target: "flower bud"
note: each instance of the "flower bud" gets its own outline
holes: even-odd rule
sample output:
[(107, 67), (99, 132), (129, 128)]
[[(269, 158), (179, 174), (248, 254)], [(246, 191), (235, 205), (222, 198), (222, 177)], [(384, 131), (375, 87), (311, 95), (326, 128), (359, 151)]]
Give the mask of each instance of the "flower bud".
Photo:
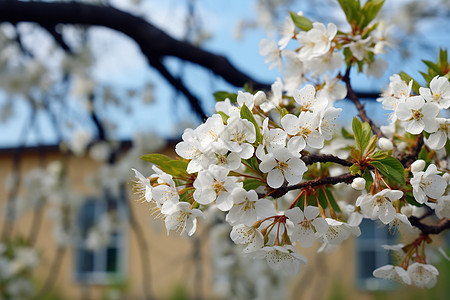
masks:
[(378, 145), (380, 149), (387, 151), (393, 149), (393, 144), (389, 139), (382, 137), (381, 137), (378, 142)]
[(266, 100), (266, 96), (264, 92), (260, 91), (259, 91), (253, 96), (254, 102), (254, 104), (258, 106), (265, 102)]
[(365, 187), (366, 182), (364, 178), (359, 177), (354, 179), (351, 185), (352, 188), (356, 190), (363, 190)]
[(425, 167), (426, 164), (424, 160), (419, 160), (415, 161), (415, 162), (411, 164), (411, 172), (418, 172), (422, 171)]
[(446, 181), (448, 184), (450, 180), (450, 173), (444, 173), (442, 176)]
[(413, 209), (410, 205), (406, 205), (406, 206), (401, 207), (400, 213), (401, 211), (401, 213), (409, 218), (412, 214), (413, 213)]

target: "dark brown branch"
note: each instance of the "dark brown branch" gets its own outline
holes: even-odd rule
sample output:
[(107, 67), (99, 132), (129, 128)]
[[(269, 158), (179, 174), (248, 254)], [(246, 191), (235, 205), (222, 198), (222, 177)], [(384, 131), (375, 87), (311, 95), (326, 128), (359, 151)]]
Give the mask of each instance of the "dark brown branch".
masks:
[(333, 162), (341, 165), (344, 166), (350, 167), (353, 163), (349, 161), (345, 160), (333, 155), (327, 155), (321, 154), (323, 155), (313, 154), (309, 154), (307, 155), (301, 157), (301, 158), (304, 162), (306, 165), (310, 165), (316, 162)]
[(350, 80), (350, 73), (351, 67), (348, 67), (344, 76), (342, 79), (346, 84), (348, 94), (347, 95), (347, 96), (354, 104), (358, 111), (358, 114), (362, 121), (365, 122), (369, 123), (373, 132), (380, 138), (380, 137), (384, 137), (384, 135), (381, 131), (367, 115), (365, 111), (364, 106), (359, 100), (358, 96), (356, 94), (353, 90)]
[(412, 216), (409, 219), (410, 223), (414, 226), (420, 229), (423, 234), (438, 234), (444, 231), (445, 230), (450, 229), (450, 219), (448, 219), (444, 218), (440, 220), (434, 225), (429, 225), (422, 223), (420, 219), (416, 217)]
[(53, 38), (61, 48), (65, 51), (70, 54), (74, 54), (72, 50), (64, 40), (64, 39), (61, 33), (57, 32), (57, 31), (55, 28), (55, 26), (43, 25), (42, 26), (43, 28), (47, 30), (47, 31)]
[(424, 145), (424, 136), (421, 134), (417, 136), (417, 140), (410, 154), (406, 155), (406, 153), (396, 153), (396, 155), (395, 155), (403, 165), (406, 168), (410, 167), (411, 164), (415, 161), (416, 161), (421, 150)]
[(196, 113), (200, 116), (202, 120), (205, 120), (207, 117), (205, 113), (200, 105), (200, 101), (194, 96), (191, 93), (186, 87), (181, 80), (176, 78), (172, 75), (158, 58), (150, 59), (150, 65), (157, 69), (162, 76), (177, 90), (184, 94), (187, 99)]
[(295, 185), (289, 186), (283, 186), (275, 190), (269, 195), (274, 198), (278, 198), (286, 194), (287, 192), (307, 187), (313, 187), (323, 185), (342, 183), (351, 183), (354, 179), (358, 177), (357, 175), (352, 175), (351, 173), (347, 173), (338, 176), (321, 178), (316, 179), (303, 182)]
[(51, 267), (50, 267), (48, 275), (44, 284), (41, 289), (37, 293), (34, 299), (39, 300), (37, 299), (42, 299), (44, 295), (50, 293), (58, 277), (59, 271), (62, 265), (61, 263), (63, 259), (64, 255), (66, 251), (66, 247), (58, 247), (56, 254), (54, 257)]
[(194, 63), (211, 70), (231, 84), (240, 87), (249, 84), (255, 89), (270, 90), (270, 85), (259, 82), (235, 68), (224, 56), (218, 55), (185, 42), (174, 39), (163, 31), (141, 18), (109, 6), (101, 6), (77, 2), (43, 2), (37, 1), (29, 2), (13, 1), (0, 1), (0, 22), (9, 22), (13, 23), (26, 22), (33, 22), (45, 27), (54, 26), (58, 24), (74, 24), (96, 26), (103, 26), (123, 33), (133, 39), (139, 46), (146, 58), (172, 56)]

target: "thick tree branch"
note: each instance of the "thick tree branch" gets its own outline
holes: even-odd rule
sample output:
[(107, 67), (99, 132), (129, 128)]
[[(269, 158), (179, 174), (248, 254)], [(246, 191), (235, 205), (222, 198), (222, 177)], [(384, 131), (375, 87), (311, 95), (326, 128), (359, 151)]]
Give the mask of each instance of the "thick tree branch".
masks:
[(209, 52), (188, 43), (174, 39), (163, 31), (141, 18), (109, 6), (101, 6), (77, 2), (42, 2), (38, 1), (26, 2), (12, 0), (0, 2), (0, 22), (10, 22), (15, 24), (21, 22), (34, 22), (46, 28), (53, 27), (58, 24), (73, 24), (97, 26), (103, 26), (123, 33), (133, 39), (139, 46), (146, 58), (171, 56), (200, 65), (212, 71), (223, 78), (232, 85), (240, 87), (247, 83), (255, 89), (269, 90), (271, 86), (255, 80), (237, 69), (223, 56)]
[(350, 73), (351, 67), (348, 67), (344, 76), (342, 79), (346, 84), (348, 94), (347, 97), (353, 102), (356, 107), (358, 111), (358, 114), (362, 121), (369, 123), (373, 132), (380, 138), (380, 137), (384, 137), (383, 133), (381, 131), (367, 115), (365, 111), (364, 106), (359, 100), (358, 96), (356, 94), (353, 90), (350, 80)]
[(414, 226), (420, 229), (423, 234), (438, 234), (445, 230), (450, 229), (450, 219), (448, 219), (444, 218), (440, 220), (434, 225), (429, 225), (422, 223), (420, 219), (416, 217), (412, 216), (409, 219), (410, 223)]
[(161, 61), (157, 58), (150, 60), (150, 65), (152, 65), (174, 88), (184, 94), (187, 99), (196, 113), (200, 116), (202, 120), (205, 120), (207, 117), (205, 113), (200, 105), (200, 101), (188, 90), (181, 80), (174, 77), (167, 69)]

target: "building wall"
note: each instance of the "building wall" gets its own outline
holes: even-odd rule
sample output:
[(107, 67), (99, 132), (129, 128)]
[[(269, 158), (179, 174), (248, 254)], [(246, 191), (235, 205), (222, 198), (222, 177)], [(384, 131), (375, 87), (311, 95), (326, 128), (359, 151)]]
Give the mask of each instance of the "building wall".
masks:
[[(207, 228), (200, 223), (198, 231), (193, 238), (179, 237), (175, 232), (167, 236), (163, 221), (159, 219), (155, 220), (146, 204), (137, 202), (133, 195), (130, 199), (130, 208), (138, 223), (148, 246), (147, 254), (150, 260), (150, 269), (145, 273), (147, 277), (143, 277), (142, 264), (139, 244), (134, 231), (129, 228), (126, 234), (126, 271), (128, 278), (126, 285), (128, 299), (143, 299), (143, 284), (151, 290), (153, 296), (159, 299), (167, 298), (177, 286), (184, 285), (192, 298), (200, 296), (204, 299), (217, 299), (213, 291), (213, 278)], [(372, 293), (357, 291), (354, 286), (356, 265), (354, 241), (348, 240), (334, 253), (317, 254), (318, 243), (307, 249), (299, 249), (299, 252), (308, 258), (308, 264), (303, 267), (299, 275), (291, 281), (290, 299), (329, 299), (337, 289), (353, 299), (373, 299)], [(68, 247), (60, 264), (59, 273), (53, 279), (54, 290), (66, 299), (101, 299), (105, 291), (105, 286), (97, 285), (85, 285), (77, 283), (74, 278), (74, 252)], [(41, 263), (35, 274), (36, 281), (41, 285), (49, 274), (52, 261), (58, 251), (53, 236), (53, 222), (47, 215), (49, 211), (45, 210), (36, 244), (41, 256)], [(68, 161), (68, 174), (75, 189), (87, 197), (96, 196), (98, 191), (86, 185), (86, 174), (96, 171), (99, 165), (86, 157), (71, 157)], [(34, 211), (30, 211), (19, 218), (15, 224), (13, 236), (27, 235), (32, 225)], [(39, 154), (35, 151), (27, 151), (22, 158), (21, 172), (24, 173), (39, 166)], [(0, 152), (0, 182), (5, 182), (6, 177), (12, 168), (12, 152)], [(46, 153), (46, 161), (61, 159), (62, 155), (55, 149)], [(7, 200), (7, 192), (3, 187), (0, 191), (1, 205)], [(172, 153), (173, 145), (169, 145), (164, 152)], [(202, 254), (196, 255), (194, 249), (200, 249)]]

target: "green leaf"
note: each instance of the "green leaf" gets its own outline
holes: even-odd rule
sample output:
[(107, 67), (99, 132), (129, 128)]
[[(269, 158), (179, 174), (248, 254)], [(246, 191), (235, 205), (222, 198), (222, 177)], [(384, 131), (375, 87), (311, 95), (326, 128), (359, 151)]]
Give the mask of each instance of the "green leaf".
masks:
[(349, 24), (358, 23), (359, 18), (361, 14), (360, 13), (361, 7), (360, 9), (360, 4), (359, 0), (338, 0), (339, 3), (346, 17)]
[(349, 167), (349, 171), (350, 171), (352, 175), (357, 175), (357, 174), (361, 175), (361, 170), (359, 166), (360, 165), (354, 164), (353, 165)]
[(223, 101), (227, 98), (231, 100), (229, 101), (232, 103), (236, 103), (237, 101), (237, 94), (235, 93), (231, 93), (224, 91), (218, 91), (213, 94), (217, 102), (222, 101)]
[(426, 64), (429, 68), (433, 70), (439, 74), (441, 74), (441, 71), (437, 64), (434, 63), (430, 61), (426, 60), (422, 60), (422, 62)]
[(221, 115), (222, 119), (225, 125), (226, 123), (227, 125), (227, 122), (229, 118), (229, 116), (223, 112), (221, 111), (216, 112), (220, 115)]
[(262, 185), (262, 183), (261, 181), (256, 179), (251, 178), (243, 181), (243, 187), (246, 191), (258, 189), (257, 188)]
[(445, 50), (441, 48), (439, 54), (439, 62), (438, 64), (441, 68), (441, 70), (447, 70), (448, 68), (449, 63), (448, 60), (448, 54), (446, 48)]
[(256, 134), (256, 143), (260, 144), (261, 142), (262, 144), (262, 136), (260, 132), (260, 129), (252, 113), (244, 103), (240, 111), (240, 117), (249, 121), (254, 125)]
[(368, 168), (365, 168), (364, 172), (363, 172), (362, 176), (365, 180), (366, 182), (365, 187), (367, 191), (369, 191), (371, 186), (372, 186), (373, 182), (373, 178)]
[(376, 167), (383, 177), (387, 178), (397, 183), (401, 184), (405, 184), (405, 171), (404, 167), (399, 160), (391, 156), (378, 160), (372, 161), (370, 164)]
[(184, 177), (189, 175), (186, 171), (188, 163), (187, 161), (173, 159), (165, 155), (156, 153), (154, 154), (150, 154), (144, 155), (140, 158), (154, 164), (159, 167), (162, 171), (174, 176), (179, 177)]
[(361, 143), (362, 129), (362, 125), (358, 118), (356, 117), (354, 117), (352, 123), (352, 129), (354, 136), (357, 148), (360, 149), (361, 149)]
[(370, 123), (364, 122), (362, 125), (361, 145), (362, 148), (360, 149), (363, 153), (365, 151), (369, 144), (371, 137), (371, 128), (369, 124)]
[(349, 132), (344, 128), (346, 127), (342, 127), (341, 129), (341, 133), (343, 137), (343, 138), (348, 139), (354, 139), (354, 135)]
[(386, 166), (378, 160), (375, 160), (369, 163), (378, 170), (382, 175), (388, 173), (388, 170)]
[(364, 20), (361, 24), (360, 28), (362, 29), (364, 28), (376, 17), (384, 3), (384, 0), (368, 0), (365, 4), (362, 9), (362, 12), (364, 16)]
[(328, 203), (325, 192), (324, 191), (322, 188), (320, 188), (316, 191), (318, 192), (318, 197), (320, 206), (324, 209), (326, 209), (328, 207)]
[(182, 202), (186, 202), (191, 203), (192, 201), (192, 195), (194, 191), (194, 189), (188, 189), (187, 191), (180, 195), (180, 200), (178, 201)]
[(377, 151), (370, 156), (372, 159), (377, 160), (385, 158), (388, 156), (388, 153), (383, 150), (379, 150)]
[(327, 197), (328, 195), (328, 199), (330, 202), (331, 206), (335, 211), (336, 212), (341, 212), (340, 208), (335, 199), (333, 195), (329, 189), (325, 189), (326, 193)]
[(400, 78), (406, 82), (408, 85), (411, 80), (413, 81), (412, 88), (412, 89), (418, 96), (419, 94), (419, 90), (420, 86), (416, 80), (415, 80), (410, 76), (404, 72), (400, 72), (399, 74)]
[(262, 176), (263, 173), (261, 172), (259, 168), (259, 164), (257, 159), (254, 155), (252, 158), (244, 160), (246, 164), (247, 164), (254, 170), (250, 170), (251, 172), (260, 176)]
[(367, 146), (368, 146), (370, 139), (371, 130), (370, 125), (366, 122), (362, 124), (358, 119), (358, 118), (354, 117), (352, 123), (352, 128), (354, 135), (356, 145), (360, 150), (363, 154)]
[(311, 21), (307, 18), (303, 16), (301, 16), (291, 11), (289, 11), (289, 13), (295, 25), (299, 28), (304, 31), (309, 31), (313, 26)]

